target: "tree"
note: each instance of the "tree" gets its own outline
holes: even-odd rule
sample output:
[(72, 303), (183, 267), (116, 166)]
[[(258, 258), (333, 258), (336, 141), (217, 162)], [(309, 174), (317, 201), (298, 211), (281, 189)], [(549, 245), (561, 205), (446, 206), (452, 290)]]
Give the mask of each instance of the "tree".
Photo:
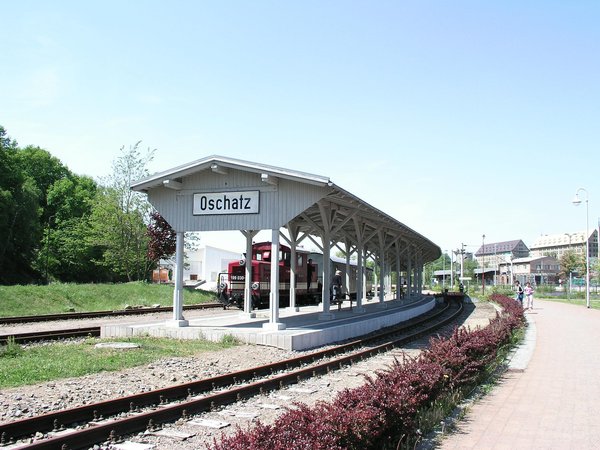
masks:
[[(426, 284), (430, 284), (434, 276), (435, 271), (442, 270), (450, 270), (450, 257), (444, 252), (439, 258), (424, 265), (424, 280)], [(447, 281), (448, 285), (450, 284), (449, 278)]]
[(46, 208), (47, 204), (47, 195), (52, 186), (58, 181), (73, 176), (69, 169), (57, 158), (52, 156), (49, 152), (41, 148), (32, 146), (28, 146), (18, 151), (16, 155), (18, 160), (19, 167), (28, 177), (34, 181), (39, 197), (39, 203), (42, 208), (42, 215), (40, 219), (43, 224), (47, 223), (49, 218), (54, 212)]
[[(148, 225), (147, 234), (149, 238), (147, 258), (153, 263), (153, 266), (158, 266), (160, 270), (160, 260), (170, 258), (176, 251), (176, 233), (166, 220), (155, 210), (151, 215), (151, 220)], [(161, 281), (160, 272), (159, 274), (159, 282)]]
[(147, 233), (149, 238), (148, 253), (149, 260), (156, 263), (161, 259), (165, 259), (173, 255), (176, 250), (176, 233), (166, 220), (155, 210), (151, 215), (151, 220), (147, 228)]
[(97, 282), (109, 279), (108, 270), (95, 262), (102, 259), (102, 248), (88, 238), (90, 231), (90, 218), (98, 190), (97, 184), (91, 177), (72, 175), (58, 180), (47, 191), (47, 209), (52, 212), (48, 219), (36, 265), (39, 270), (63, 282)]
[(585, 273), (585, 258), (583, 255), (579, 254), (572, 250), (566, 250), (562, 255), (559, 261), (561, 269), (560, 276), (565, 279), (569, 279), (571, 273), (576, 273), (580, 274)]
[(132, 182), (148, 175), (147, 164), (152, 160), (154, 151), (149, 149), (146, 154), (142, 155), (139, 149), (139, 141), (127, 151), (122, 146), (121, 151), (122, 155), (113, 162), (113, 173), (103, 181), (101, 192), (94, 205), (90, 219), (90, 243), (101, 247), (103, 251), (100, 259), (96, 262), (112, 272), (116, 281), (121, 280), (131, 281), (145, 279), (152, 265), (147, 255), (148, 243), (147, 228), (146, 224), (149, 220), (151, 208), (145, 197), (139, 193), (131, 191), (130, 186)]
[(18, 153), (19, 149), (16, 142), (8, 137), (4, 128), (0, 125), (0, 283), (20, 283), (33, 281), (40, 276), (32, 268), (31, 263), (34, 258), (41, 234), (39, 218), (41, 212), (39, 202), (40, 194), (35, 182), (21, 167)]

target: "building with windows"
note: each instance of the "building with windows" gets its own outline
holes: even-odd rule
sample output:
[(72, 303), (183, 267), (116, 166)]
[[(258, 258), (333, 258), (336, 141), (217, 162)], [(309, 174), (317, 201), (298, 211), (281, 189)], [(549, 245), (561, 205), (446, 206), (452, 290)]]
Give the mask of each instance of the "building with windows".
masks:
[[(585, 256), (586, 242), (586, 232), (576, 232), (574, 233), (566, 233), (540, 236), (531, 247), (531, 252), (532, 256), (552, 256), (557, 259), (560, 259), (564, 253), (570, 250), (580, 255)], [(598, 231), (595, 229), (588, 234), (587, 239), (589, 242), (589, 258), (598, 258)]]
[(527, 257), (530, 253), (529, 249), (522, 240), (512, 240), (510, 241), (491, 243), (487, 243), (481, 246), (475, 254), (475, 258), (479, 267), (482, 268), (495, 268), (497, 273), (498, 264), (509, 262), (513, 259)]
[(534, 284), (552, 284), (557, 283), (560, 270), (560, 264), (556, 256), (552, 254), (532, 254), (529, 249), (521, 239), (503, 242), (487, 243), (479, 248), (475, 255), (479, 267), (473, 272), (479, 280), (483, 273), (486, 284), (511, 284), (518, 279), (522, 284), (528, 281)]
[(511, 284), (518, 280), (522, 284), (529, 282), (536, 285), (543, 284), (555, 284), (559, 283), (560, 264), (558, 260), (551, 256), (529, 256), (524, 258), (516, 258), (510, 261), (503, 262), (499, 264), (497, 272), (498, 279), (500, 284)]

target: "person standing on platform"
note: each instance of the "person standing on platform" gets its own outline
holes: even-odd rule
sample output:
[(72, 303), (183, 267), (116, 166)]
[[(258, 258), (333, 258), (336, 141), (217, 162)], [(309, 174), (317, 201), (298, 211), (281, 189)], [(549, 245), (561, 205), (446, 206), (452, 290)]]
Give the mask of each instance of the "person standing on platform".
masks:
[(515, 281), (515, 287), (516, 295), (515, 300), (517, 300), (523, 307), (523, 297), (524, 293), (523, 288), (520, 284), (519, 280)]
[(523, 290), (524, 292), (526, 302), (525, 305), (525, 309), (532, 310), (533, 308), (533, 294), (534, 290), (530, 283), (531, 282), (527, 282)]
[(307, 277), (307, 289), (309, 292), (311, 284), (314, 268), (313, 269), (312, 259), (309, 258), (307, 264), (307, 271), (306, 269)]
[(336, 270), (334, 276), (332, 280), (332, 292), (333, 296), (332, 298), (332, 302), (337, 302), (341, 303), (342, 299), (342, 279), (341, 272), (340, 270)]

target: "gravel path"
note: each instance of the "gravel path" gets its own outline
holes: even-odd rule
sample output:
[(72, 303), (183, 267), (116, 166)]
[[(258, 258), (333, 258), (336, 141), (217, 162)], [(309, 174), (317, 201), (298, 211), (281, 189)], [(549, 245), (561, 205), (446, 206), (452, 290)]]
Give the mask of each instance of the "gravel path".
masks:
[[(222, 374), (296, 356), (298, 352), (287, 351), (271, 347), (244, 345), (225, 350), (205, 353), (193, 358), (168, 358), (141, 367), (115, 372), (108, 372), (77, 378), (68, 379), (0, 391), (0, 423), (61, 409), (74, 407), (124, 395), (136, 393)], [(207, 419), (227, 423), (226, 427), (220, 430), (188, 422), (183, 424), (166, 424), (158, 435), (142, 434), (126, 437), (130, 441), (149, 444), (148, 448), (191, 449), (203, 448), (222, 432), (235, 432), (235, 424), (245, 427), (257, 420), (268, 424), (295, 402), (301, 402), (311, 405), (318, 401), (329, 401), (342, 389), (358, 386), (364, 382), (364, 376), (385, 368), (396, 358), (401, 359), (404, 354), (414, 354), (427, 345), (427, 340), (421, 340), (402, 350), (397, 350), (383, 354), (347, 368), (305, 381), (295, 386), (231, 405), (222, 410), (195, 416), (195, 420)], [(478, 303), (463, 316), (463, 324), (472, 328), (487, 325), (489, 319), (495, 315), (495, 308), (487, 303)], [(224, 310), (210, 311), (196, 311), (199, 315), (222, 314)], [(160, 435), (174, 432), (183, 433), (180, 437)], [(102, 319), (90, 319), (76, 322), (95, 322)], [(148, 315), (141, 320), (149, 321)], [(132, 322), (131, 315), (126, 321)], [(192, 317), (191, 311), (185, 315)]]

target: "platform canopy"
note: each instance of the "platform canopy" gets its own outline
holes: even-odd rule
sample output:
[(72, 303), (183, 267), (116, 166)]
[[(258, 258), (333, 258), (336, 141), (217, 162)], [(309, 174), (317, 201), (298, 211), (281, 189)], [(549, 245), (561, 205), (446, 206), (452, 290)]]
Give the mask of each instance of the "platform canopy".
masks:
[(328, 236), (332, 243), (344, 243), (350, 248), (359, 242), (375, 256), (380, 256), (382, 252), (392, 254), (408, 247), (411, 254), (419, 254), (422, 263), (437, 259), (441, 254), (440, 248), (425, 237), (346, 190), (338, 186), (327, 177), (259, 163), (213, 155), (149, 176), (130, 185), (133, 190), (147, 193), (150, 202), (176, 231), (266, 230), (286, 227), (289, 231), (314, 236)]

